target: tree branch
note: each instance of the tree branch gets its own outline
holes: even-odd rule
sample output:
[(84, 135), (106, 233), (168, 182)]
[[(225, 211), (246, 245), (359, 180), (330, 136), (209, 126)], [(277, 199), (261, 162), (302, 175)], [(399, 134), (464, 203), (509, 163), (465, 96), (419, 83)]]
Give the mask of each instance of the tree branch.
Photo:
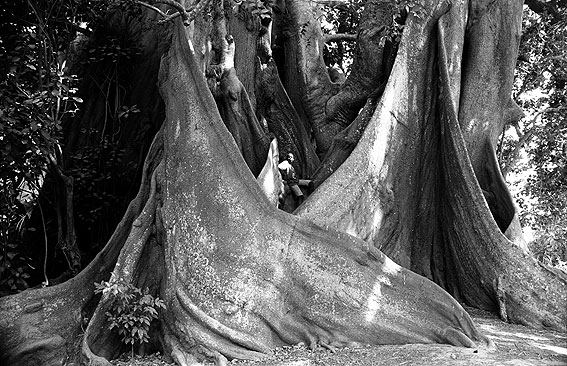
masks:
[[(557, 10), (558, 2), (555, 1), (547, 2), (539, 0), (525, 0), (525, 5), (527, 5), (531, 10), (540, 15), (546, 13), (552, 16), (554, 22), (561, 20), (563, 18), (562, 14)], [(562, 1), (558, 3), (563, 6), (564, 1)]]
[[(191, 10), (186, 10), (180, 3), (174, 0), (152, 0), (148, 2), (137, 0), (136, 3), (147, 8), (157, 12), (157, 13), (163, 17), (158, 23), (165, 23), (171, 21), (180, 16), (182, 17), (184, 26), (189, 26), (190, 24), (201, 11), (209, 4), (210, 0), (201, 0), (196, 4), (189, 9)], [(175, 8), (178, 11), (170, 15), (153, 5), (154, 4), (163, 4), (168, 5)]]
[(344, 41), (355, 41), (357, 38), (357, 34), (342, 33), (339, 33), (335, 34), (329, 34), (324, 36), (324, 42), (326, 43)]
[[(168, 17), (171, 16), (167, 14), (160, 9), (152, 5), (142, 1), (136, 1), (138, 4), (143, 6), (156, 12), (166, 19)], [(178, 14), (179, 16), (179, 13), (175, 13)]]

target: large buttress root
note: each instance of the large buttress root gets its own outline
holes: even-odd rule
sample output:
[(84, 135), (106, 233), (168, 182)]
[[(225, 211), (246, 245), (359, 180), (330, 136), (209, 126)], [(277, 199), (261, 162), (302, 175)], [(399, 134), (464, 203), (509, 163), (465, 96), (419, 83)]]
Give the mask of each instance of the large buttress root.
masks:
[[(142, 288), (144, 284), (140, 284), (140, 266), (144, 267), (144, 261), (148, 260), (147, 255), (152, 252), (145, 249), (150, 245), (159, 245), (156, 240), (151, 240), (161, 228), (155, 225), (160, 220), (155, 218), (159, 213), (159, 186), (158, 182), (162, 174), (162, 163), (153, 172), (150, 183), (150, 195), (141, 213), (132, 224), (132, 229), (123, 247), (109, 282), (126, 282)], [(106, 314), (111, 299), (108, 294), (104, 293), (85, 331), (82, 344), (83, 362), (90, 365), (109, 365), (107, 360), (117, 356), (124, 350), (120, 339), (113, 330), (108, 329)], [(152, 270), (159, 272), (164, 263), (155, 263)], [(159, 286), (161, 280), (158, 276), (157, 281)]]
[[(521, 228), (513, 200), (503, 180), (494, 152), (497, 140), (506, 125), (516, 122), (523, 116), (523, 112), (511, 98), (514, 71), (520, 42), (522, 6), (521, 2), (502, 3), (471, 2), (471, 12), (468, 18), (465, 36), (467, 40), (463, 52), (467, 57), (462, 59), (461, 98), (455, 93), (454, 101), (458, 103), (458, 117), (469, 155), (477, 179), (488, 203), (491, 212), (501, 231), (513, 242), (525, 251), (526, 244), (522, 236)], [(500, 47), (504, 43), (508, 47)]]
[[(449, 88), (441, 88), (442, 111), (441, 120), (445, 133), (442, 139), (445, 182), (451, 182), (446, 185), (445, 207), (443, 211), (446, 224), (445, 236), (451, 245), (457, 272), (458, 294), (464, 298), (468, 303), (477, 307), (498, 311), (502, 319), (538, 328), (549, 327), (561, 331), (567, 331), (567, 275), (559, 271), (554, 271), (528, 255), (506, 237), (498, 226), (499, 222), (493, 219), (489, 210), (490, 202), (485, 201), (467, 152), (465, 140), (461, 131)], [(450, 76), (446, 66), (445, 45), (440, 37), (440, 72), (442, 86), (449, 85)], [(470, 201), (464, 202), (462, 197), (468, 197)]]
[[(306, 201), (296, 212), (300, 216), (308, 218), (319, 224), (333, 227), (368, 241), (376, 246), (396, 262), (407, 268), (411, 268), (412, 244), (415, 224), (416, 200), (421, 191), (419, 175), (423, 159), (427, 158), (421, 147), (424, 140), (431, 144), (424, 136), (427, 132), (425, 121), (434, 117), (431, 105), (434, 99), (435, 78), (433, 70), (435, 42), (432, 36), (436, 21), (447, 11), (447, 4), (442, 2), (437, 5), (428, 4), (429, 13), (425, 16), (408, 18), (390, 78), (360, 141), (349, 157)], [(422, 216), (427, 217), (431, 214), (424, 212)]]
[(345, 161), (356, 146), (368, 124), (376, 107), (377, 102), (376, 97), (368, 99), (364, 107), (350, 125), (336, 135), (320, 165), (314, 173), (312, 179), (315, 189), (323, 182)]
[[(468, 85), (464, 94), (460, 82), (482, 79), (474, 75), (460, 75), (470, 71), (473, 54), (464, 62), (462, 43), (465, 36), (466, 6), (455, 4), (437, 25), (434, 15), (420, 19), (409, 16), (392, 74), (378, 107), (358, 146), (341, 167), (310, 196), (297, 213), (320, 224), (331, 226), (369, 241), (404, 266), (433, 279), (456, 297), (474, 306), (499, 312), (503, 319), (540, 328), (549, 327), (565, 330), (566, 286), (564, 276), (539, 264), (522, 249), (513, 202), (501, 178), (490, 142), (490, 123), (479, 116), (461, 113), (460, 118), (468, 117), (465, 123), (455, 115), (460, 108), (469, 108), (476, 97)], [(500, 99), (509, 100), (509, 95), (499, 87), (481, 88), (483, 100), (493, 109)], [(504, 38), (515, 32), (501, 25)], [(482, 62), (483, 71), (498, 61)], [(504, 8), (510, 3), (493, 3)], [(461, 63), (469, 66), (461, 71)], [(504, 112), (493, 110), (494, 115)], [(448, 111), (453, 113), (449, 122)], [(500, 61), (509, 60), (503, 56)]]
[(488, 342), (478, 331), (460, 305), (436, 284), (397, 265), (371, 246), (347, 234), (326, 230), (300, 218), (278, 211), (271, 206), (248, 171), (241, 169), (244, 162), (231, 142), (196, 64), (182, 28), (177, 27), (169, 54), (163, 59), (160, 74), (160, 86), (166, 105), (167, 119), (164, 132), (165, 160), (162, 215), (165, 234), (164, 242), (166, 273), (162, 291), (167, 307), (162, 321), (166, 351), (181, 365), (203, 357), (216, 359), (221, 364), (225, 358), (257, 358), (269, 353), (274, 346), (302, 341), (312, 346), (319, 344), (330, 346), (366, 343), (380, 344), (421, 343), (446, 343), (469, 347)]

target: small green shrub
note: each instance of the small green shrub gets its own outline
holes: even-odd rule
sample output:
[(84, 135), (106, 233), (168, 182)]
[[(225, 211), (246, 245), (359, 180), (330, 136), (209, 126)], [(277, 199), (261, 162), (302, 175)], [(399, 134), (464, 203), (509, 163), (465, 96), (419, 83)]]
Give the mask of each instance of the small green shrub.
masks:
[(153, 297), (147, 288), (143, 291), (131, 284), (121, 281), (112, 283), (103, 281), (100, 283), (95, 283), (95, 293), (101, 293), (108, 294), (111, 302), (109, 309), (105, 314), (109, 323), (109, 329), (115, 329), (120, 336), (122, 336), (122, 341), (133, 348), (135, 343), (141, 344), (149, 342), (149, 333), (150, 325), (153, 320), (158, 318), (158, 311), (160, 308), (165, 309), (165, 303), (158, 297)]

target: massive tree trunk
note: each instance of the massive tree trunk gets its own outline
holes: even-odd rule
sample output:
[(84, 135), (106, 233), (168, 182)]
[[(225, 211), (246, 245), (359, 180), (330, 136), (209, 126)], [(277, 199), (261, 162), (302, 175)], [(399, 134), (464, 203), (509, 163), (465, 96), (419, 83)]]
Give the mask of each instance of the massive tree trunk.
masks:
[[(489, 344), (455, 298), (498, 312), (505, 319), (537, 327), (546, 326), (565, 331), (566, 276), (535, 262), (515, 241), (513, 201), (502, 183), (492, 149), (494, 128), (501, 128), (503, 118), (512, 118), (514, 109), (498, 110), (499, 101), (509, 101), (510, 67), (502, 65), (479, 99), (473, 91), (481, 71), (489, 74), (488, 64), (514, 63), (515, 51), (498, 54), (498, 46), (514, 40), (519, 29), (505, 25), (522, 14), (520, 4), (490, 3), (487, 8), (465, 4), (430, 1), (410, 12), (393, 69), (383, 92), (355, 97), (357, 110), (370, 98), (344, 139), (361, 139), (351, 156), (316, 191), (293, 216), (275, 209), (275, 184), (268, 199), (253, 176), (225, 122), (235, 114), (229, 101), (222, 116), (203, 75), (211, 62), (206, 48), (208, 27), (185, 30), (178, 18), (164, 42), (170, 45), (160, 64), (159, 89), (165, 105), (165, 120), (146, 157), (140, 189), (107, 245), (82, 273), (60, 285), (0, 298), (0, 362), (7, 365), (55, 365), (69, 359), (92, 365), (104, 365), (125, 350), (115, 333), (107, 327), (106, 313), (112, 301), (108, 294), (94, 296), (93, 283), (110, 278), (111, 282), (126, 281), (164, 299), (166, 305), (151, 333), (160, 341), (158, 347), (182, 366), (207, 358), (222, 364), (233, 358), (260, 359), (276, 346), (301, 342), (328, 347), (365, 344), (443, 343), (471, 347)], [(275, 81), (272, 95), (263, 81), (279, 79), (272, 60), (262, 59), (254, 77), (225, 67), (241, 98), (246, 84), (256, 87), (252, 101), (246, 96), (246, 117), (256, 123), (252, 103), (270, 103), (256, 109), (268, 122), (278, 125), (278, 108), (287, 111), (279, 123), (301, 134), (319, 125), (319, 142), (326, 145), (341, 131), (324, 128), (326, 102), (342, 91), (328, 80), (318, 49), (305, 40), (319, 38), (312, 14), (301, 14), (305, 2), (289, 1), (287, 7), (288, 32), (298, 32), (285, 42), (290, 51), (283, 63), (291, 68), (283, 75), (287, 92)], [(274, 141), (269, 152), (263, 151), (264, 171), (258, 179), (264, 186), (279, 180), (276, 169), (277, 151)], [(484, 36), (493, 38), (494, 49), (482, 58), (479, 45)], [(288, 146), (313, 154), (307, 146), (289, 136)], [(490, 113), (477, 114), (481, 102)]]
[(550, 327), (566, 330), (567, 277), (536, 262), (522, 247), (515, 205), (501, 177), (493, 148), (496, 137), (507, 119), (519, 116), (510, 100), (512, 74), (520, 28), (521, 4), (495, 3), (472, 7), (472, 16), (467, 19), (468, 6), (453, 4), (448, 13), (446, 3), (440, 3), (436, 8), (429, 5), (427, 14), (409, 16), (391, 77), (364, 136), (349, 159), (298, 209), (297, 214), (322, 225), (331, 226), (371, 242), (400, 264), (436, 281), (457, 298), (477, 307), (499, 312), (503, 319), (537, 327)]
[[(154, 152), (146, 160), (146, 180), (112, 241), (92, 265), (73, 280), (59, 286), (4, 298), (0, 301), (3, 360), (7, 364), (56, 364), (65, 356), (64, 349), (71, 350), (83, 316), (88, 323), (82, 343), (83, 360), (89, 364), (108, 364), (104, 359), (118, 356), (122, 347), (104, 323), (109, 300), (105, 293), (98, 304), (93, 300), (91, 284), (116, 262), (111, 279), (148, 287), (164, 297), (167, 307), (160, 317), (162, 348), (180, 365), (190, 365), (195, 359), (212, 358), (221, 363), (227, 358), (261, 358), (277, 345), (304, 342), (312, 347), (319, 344), (330, 347), (367, 343), (391, 344), (440, 342), (469, 347), (489, 343), (476, 329), (470, 318), (458, 303), (434, 283), (397, 265), (372, 246), (349, 235), (323, 229), (305, 220), (277, 211), (260, 191), (223, 124), (179, 22), (168, 55), (163, 59), (160, 78), (162, 95), (166, 103), (166, 120), (163, 131), (154, 140)], [(23, 298), (41, 303), (31, 308), (22, 304)], [(143, 268), (165, 268), (149, 275)], [(58, 322), (59, 327), (49, 327), (50, 322)], [(95, 305), (94, 312), (82, 315)], [(51, 297), (60, 297), (52, 304)]]

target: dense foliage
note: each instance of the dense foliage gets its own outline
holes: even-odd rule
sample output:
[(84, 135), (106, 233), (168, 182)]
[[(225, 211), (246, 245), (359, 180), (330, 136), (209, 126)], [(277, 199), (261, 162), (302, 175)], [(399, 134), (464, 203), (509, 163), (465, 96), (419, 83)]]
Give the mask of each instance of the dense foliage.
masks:
[(526, 7), (523, 22), (523, 35), (516, 73), (514, 96), (527, 115), (504, 135), (501, 151), (501, 162), (520, 204), (522, 225), (533, 228), (535, 239), (531, 244), (531, 248), (537, 258), (549, 264), (566, 267), (567, 255), (567, 217), (564, 213), (567, 208), (567, 61), (565, 54), (567, 47), (567, 7), (558, 7), (555, 12), (548, 11), (537, 13)]
[(0, 42), (0, 101), (0, 213), (0, 239), (1, 243), (0, 268), (2, 275), (1, 290), (20, 290), (28, 286), (26, 281), (32, 268), (28, 257), (22, 254), (21, 241), (26, 230), (39, 230), (26, 225), (48, 171), (57, 165), (60, 157), (62, 121), (67, 115), (74, 114), (82, 100), (76, 96), (76, 76), (69, 74), (66, 61), (76, 32), (74, 28), (80, 19), (79, 14), (86, 11), (83, 3), (70, 1), (47, 2), (30, 0), (26, 2), (16, 1), (5, 2), (0, 10), (1, 35)]
[[(62, 184), (56, 179), (61, 176), (71, 177), (75, 225), (70, 230), (95, 235), (100, 229), (97, 223), (109, 218), (108, 211), (117, 211), (118, 200), (112, 189), (111, 179), (121, 179), (121, 172), (115, 168), (115, 163), (120, 161), (122, 154), (114, 139), (120, 121), (139, 111), (136, 105), (126, 106), (121, 104), (122, 86), (120, 80), (123, 65), (139, 54), (139, 49), (123, 39), (103, 36), (92, 37), (106, 15), (110, 6), (139, 10), (132, 1), (66, 0), (48, 1), (34, 0), (7, 1), (0, 11), (0, 73), (2, 77), (0, 84), (0, 241), (0, 292), (9, 293), (24, 289), (41, 281), (48, 284), (48, 277), (58, 276), (65, 271), (64, 249), (61, 245), (64, 228), (60, 221), (49, 220), (49, 211), (66, 198), (52, 188)], [(106, 80), (99, 85), (109, 105), (107, 111), (108, 129), (99, 140), (67, 158), (66, 164), (62, 155), (65, 123), (72, 123), (83, 101), (76, 92), (84, 76)], [(108, 239), (104, 237), (94, 241), (93, 248), (80, 248), (87, 253), (86, 261), (90, 260)], [(43, 242), (41, 252), (29, 245), (30, 241)], [(73, 211), (68, 207), (63, 214)], [(91, 133), (81, 129), (80, 134)], [(122, 33), (123, 38), (128, 39), (128, 35)]]

